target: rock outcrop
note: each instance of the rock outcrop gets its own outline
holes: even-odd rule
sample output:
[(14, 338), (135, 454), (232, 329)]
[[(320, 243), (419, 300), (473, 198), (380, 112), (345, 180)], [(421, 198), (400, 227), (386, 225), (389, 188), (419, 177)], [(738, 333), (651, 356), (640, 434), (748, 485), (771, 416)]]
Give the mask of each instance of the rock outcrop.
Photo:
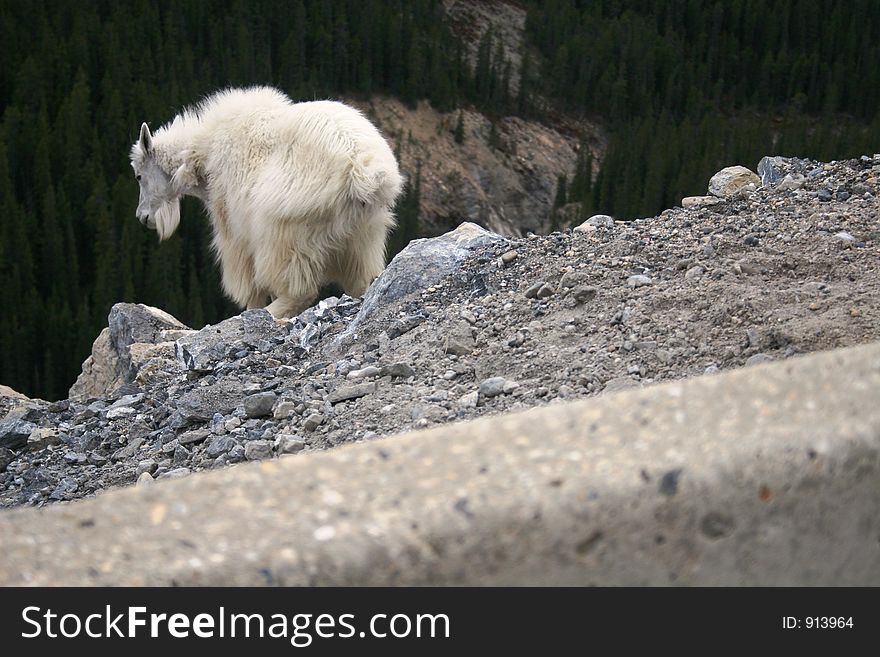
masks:
[(0, 385), (0, 417), (4, 417), (10, 410), (29, 400), (27, 396), (5, 385)]
[(108, 318), (108, 327), (103, 330), (93, 344), (92, 353), (83, 364), (83, 371), (69, 391), (70, 399), (81, 399), (108, 395), (121, 385), (134, 382), (143, 369), (147, 368), (146, 375), (151, 375), (174, 357), (174, 340), (192, 330), (164, 311), (142, 304), (119, 303), (112, 308)]
[(413, 240), (401, 253), (397, 254), (380, 277), (375, 282), (365, 296), (360, 310), (357, 315), (336, 341), (337, 346), (347, 344), (356, 337), (356, 332), (363, 323), (377, 320), (382, 309), (388, 308), (390, 304), (406, 296), (429, 288), (459, 270), (466, 259), (475, 254), (506, 243), (505, 239), (471, 222), (464, 222), (454, 230), (439, 237)]

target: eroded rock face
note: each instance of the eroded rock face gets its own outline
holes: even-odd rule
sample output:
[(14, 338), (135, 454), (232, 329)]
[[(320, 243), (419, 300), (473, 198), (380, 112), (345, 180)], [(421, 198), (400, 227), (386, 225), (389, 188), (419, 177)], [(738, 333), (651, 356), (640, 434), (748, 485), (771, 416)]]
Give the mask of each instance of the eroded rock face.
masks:
[(114, 383), (120, 380), (119, 374), (120, 368), (118, 356), (112, 345), (109, 328), (104, 328), (93, 343), (91, 355), (83, 362), (82, 371), (69, 391), (69, 398), (79, 399), (98, 396), (113, 387)]
[[(387, 136), (398, 135), (400, 167), (413, 181), (421, 164), (419, 221), (425, 233), (436, 234), (451, 230), (466, 218), (507, 237), (547, 232), (560, 174), (569, 174), (575, 168), (580, 146), (578, 135), (584, 135), (595, 162), (601, 161), (607, 139), (599, 127), (585, 121), (555, 117), (552, 124), (510, 116), (494, 119), (471, 109), (458, 109), (442, 114), (424, 100), (412, 108), (396, 99), (373, 96), (368, 103), (349, 99), (374, 118)], [(465, 141), (457, 143), (454, 136), (460, 115)], [(462, 7), (481, 3), (459, 2)]]
[(93, 344), (92, 353), (83, 364), (83, 371), (69, 391), (70, 399), (81, 399), (109, 394), (121, 385), (134, 382), (144, 365), (157, 358), (164, 361), (173, 358), (173, 341), (192, 330), (165, 311), (142, 304), (118, 303), (113, 306), (108, 317), (108, 327), (103, 330)]

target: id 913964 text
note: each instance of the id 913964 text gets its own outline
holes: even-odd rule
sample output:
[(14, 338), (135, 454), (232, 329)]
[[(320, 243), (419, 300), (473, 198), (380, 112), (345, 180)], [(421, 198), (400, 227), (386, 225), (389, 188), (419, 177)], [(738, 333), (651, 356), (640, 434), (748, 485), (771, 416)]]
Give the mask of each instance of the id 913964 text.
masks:
[(852, 616), (841, 616), (837, 617), (833, 616), (807, 616), (803, 617), (787, 616), (782, 617), (782, 625), (783, 629), (804, 629), (808, 630), (813, 629), (854, 629), (854, 620)]

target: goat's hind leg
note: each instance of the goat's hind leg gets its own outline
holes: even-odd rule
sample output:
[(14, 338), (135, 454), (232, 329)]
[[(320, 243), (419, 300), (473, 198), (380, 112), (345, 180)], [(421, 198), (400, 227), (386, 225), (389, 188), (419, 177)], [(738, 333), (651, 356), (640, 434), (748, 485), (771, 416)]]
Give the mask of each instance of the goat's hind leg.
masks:
[(287, 262), (276, 270), (279, 274), (272, 279), (270, 288), (273, 292), (274, 300), (266, 308), (272, 315), (278, 318), (295, 316), (307, 308), (318, 294), (320, 277), (318, 272), (322, 270), (321, 262), (298, 253), (292, 253), (287, 256)]
[(228, 243), (224, 243), (222, 248), (218, 249), (221, 268), (221, 276), (222, 286), (227, 295), (240, 306), (249, 309), (264, 307), (267, 295), (255, 282), (253, 259), (250, 255)]
[(266, 310), (276, 318), (289, 318), (294, 317), (310, 306), (310, 301), (314, 298), (314, 294), (297, 297), (293, 297), (283, 296), (276, 299), (266, 307)]
[(377, 212), (350, 237), (346, 245), (335, 258), (332, 277), (350, 297), (359, 297), (364, 295), (372, 282), (385, 269), (385, 247), (387, 235), (394, 221), (389, 211), (383, 208)]
[(249, 310), (266, 307), (267, 294), (258, 290), (254, 290), (246, 304), (246, 309)]

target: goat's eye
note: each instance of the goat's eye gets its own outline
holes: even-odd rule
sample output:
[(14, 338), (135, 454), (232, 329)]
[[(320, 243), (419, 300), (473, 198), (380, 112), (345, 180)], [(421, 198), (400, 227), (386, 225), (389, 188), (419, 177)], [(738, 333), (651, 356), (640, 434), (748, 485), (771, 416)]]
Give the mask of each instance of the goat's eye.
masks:
[(141, 179), (141, 175), (137, 175), (136, 178), (139, 182)]

